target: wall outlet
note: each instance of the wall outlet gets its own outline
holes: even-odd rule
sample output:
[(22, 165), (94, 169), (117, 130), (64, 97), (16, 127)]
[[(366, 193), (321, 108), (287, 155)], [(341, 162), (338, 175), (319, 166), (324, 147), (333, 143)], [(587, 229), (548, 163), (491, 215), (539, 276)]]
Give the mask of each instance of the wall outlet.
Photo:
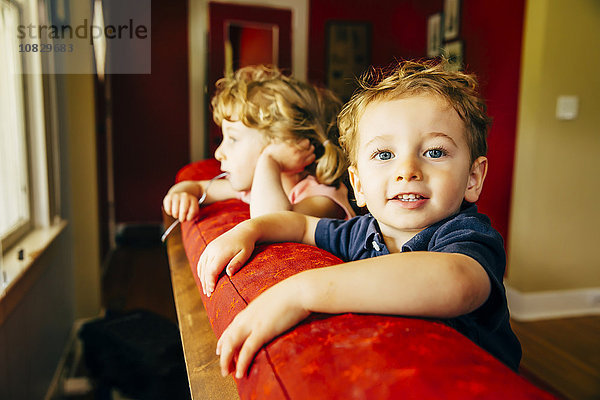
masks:
[(560, 120), (573, 120), (578, 116), (578, 112), (579, 100), (578, 96), (568, 95), (562, 95), (558, 96), (556, 106), (556, 118)]

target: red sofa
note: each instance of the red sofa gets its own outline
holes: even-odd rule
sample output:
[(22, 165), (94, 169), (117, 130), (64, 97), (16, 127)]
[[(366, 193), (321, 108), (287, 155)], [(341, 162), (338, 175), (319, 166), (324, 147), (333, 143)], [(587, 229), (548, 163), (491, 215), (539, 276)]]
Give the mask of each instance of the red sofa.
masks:
[[(464, 336), (442, 323), (423, 319), (381, 315), (349, 314), (338, 315), (316, 314), (268, 344), (257, 354), (247, 377), (236, 381), (241, 399), (507, 399), (550, 399), (554, 397), (531, 384)], [(339, 259), (329, 253), (312, 246), (290, 243), (259, 245), (249, 262), (231, 278), (225, 275), (218, 281), (215, 292), (209, 299), (203, 295), (196, 272), (196, 264), (206, 244), (241, 221), (249, 218), (249, 207), (239, 200), (228, 200), (203, 207), (197, 221), (182, 223), (182, 237), (186, 253), (201, 296), (215, 334), (218, 338), (237, 313), (268, 287), (294, 274), (310, 268), (317, 268), (340, 263)], [(176, 181), (208, 179), (219, 173), (219, 165), (214, 159), (187, 165), (179, 171)]]

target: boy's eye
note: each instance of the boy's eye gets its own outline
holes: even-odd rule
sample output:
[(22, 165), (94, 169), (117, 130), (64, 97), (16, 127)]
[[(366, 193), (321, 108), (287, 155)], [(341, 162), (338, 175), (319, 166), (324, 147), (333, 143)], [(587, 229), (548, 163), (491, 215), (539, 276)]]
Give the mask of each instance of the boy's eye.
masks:
[(374, 158), (381, 161), (386, 161), (392, 159), (394, 156), (392, 152), (384, 150), (378, 150), (374, 153), (373, 158)]
[(426, 151), (424, 155), (427, 157), (432, 158), (440, 158), (447, 154), (445, 150), (440, 148), (436, 148), (438, 149), (430, 149)]

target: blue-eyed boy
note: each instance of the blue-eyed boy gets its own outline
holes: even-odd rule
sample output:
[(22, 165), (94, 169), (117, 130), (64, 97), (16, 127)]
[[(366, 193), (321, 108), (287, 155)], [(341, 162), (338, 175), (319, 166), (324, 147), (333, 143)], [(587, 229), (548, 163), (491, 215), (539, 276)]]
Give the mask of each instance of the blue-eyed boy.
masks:
[(315, 218), (290, 212), (272, 214), (243, 222), (210, 244), (199, 259), (198, 272), (205, 293), (212, 294), (218, 274), (225, 268), (230, 275), (243, 266), (258, 242), (292, 241), (315, 245), (331, 252), (348, 263), (306, 271), (288, 278), (264, 292), (239, 313), (217, 342), (223, 374), (230, 373), (235, 358), (236, 377), (243, 376), (257, 350), (265, 343), (314, 312), (337, 313), (350, 312), (392, 314), (438, 318), (452, 326), (514, 369), (518, 367), (521, 354), (519, 342), (511, 330), (502, 278), (506, 267), (502, 237), (491, 226), (487, 217), (478, 213), (474, 204), (479, 198), (488, 167), (486, 139), (489, 123), (484, 104), (477, 94), (475, 77), (459, 72), (446, 72), (444, 64), (403, 62), (388, 76), (372, 84), (364, 83), (339, 115), (340, 141), (350, 159), (350, 179), (359, 206), (366, 206), (370, 214), (345, 221)]

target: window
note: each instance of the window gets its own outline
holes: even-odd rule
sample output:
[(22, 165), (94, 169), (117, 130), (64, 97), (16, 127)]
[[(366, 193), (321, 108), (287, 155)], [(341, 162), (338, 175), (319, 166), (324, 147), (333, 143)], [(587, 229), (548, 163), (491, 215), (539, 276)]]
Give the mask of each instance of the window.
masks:
[[(60, 211), (58, 160), (56, 93), (56, 82), (53, 73), (53, 56), (42, 58), (40, 51), (23, 51), (26, 45), (40, 49), (40, 39), (36, 37), (21, 38), (20, 30), (24, 26), (37, 25), (41, 22), (47, 22), (46, 10), (35, 0), (0, 0), (0, 284), (0, 289), (8, 284), (30, 265), (32, 259), (26, 256), (32, 252), (44, 248), (55, 236), (58, 225), (53, 223)], [(25, 262), (15, 262), (17, 256), (10, 256), (21, 249), (25, 251)]]
[(18, 8), (5, 0), (0, 0), (0, 88), (0, 147), (0, 236), (4, 249), (8, 246), (27, 230), (30, 224), (30, 210), (28, 172), (26, 125), (24, 103), (24, 88), (22, 63), (19, 51), (19, 41), (16, 34), (20, 19), (20, 13)]

